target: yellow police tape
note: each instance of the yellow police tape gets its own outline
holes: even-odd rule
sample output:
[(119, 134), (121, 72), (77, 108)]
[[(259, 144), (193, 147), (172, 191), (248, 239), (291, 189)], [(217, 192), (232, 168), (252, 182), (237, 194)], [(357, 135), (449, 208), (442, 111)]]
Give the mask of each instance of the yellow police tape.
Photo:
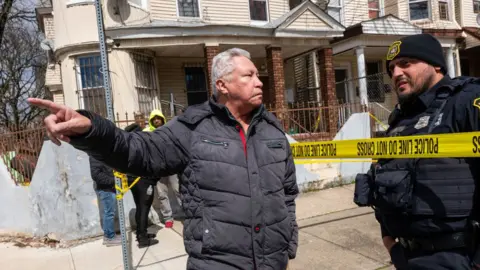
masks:
[(128, 191), (142, 178), (138, 177), (134, 180), (130, 186), (128, 186), (128, 180), (127, 175), (116, 171), (112, 171), (114, 172), (114, 176), (121, 179), (122, 183), (122, 187), (115, 185), (115, 188), (121, 193), (116, 195), (117, 200), (119, 200), (123, 198), (124, 194), (128, 192)]
[[(323, 159), (326, 158), (364, 158), (372, 158), (376, 159), (381, 158), (430, 158), (453, 157), (480, 157), (480, 132), (435, 134), (411, 136), (352, 140), (345, 140), (317, 142), (291, 143), (292, 154), (296, 164), (301, 164), (301, 159), (309, 159), (314, 163), (323, 162), (320, 160), (314, 161), (315, 158)], [(356, 162), (352, 160), (342, 162)]]

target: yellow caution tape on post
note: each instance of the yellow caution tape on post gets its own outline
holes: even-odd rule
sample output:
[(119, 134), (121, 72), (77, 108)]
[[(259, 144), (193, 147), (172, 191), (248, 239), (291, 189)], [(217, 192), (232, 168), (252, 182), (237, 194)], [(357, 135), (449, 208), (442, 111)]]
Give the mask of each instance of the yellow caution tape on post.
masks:
[(480, 157), (480, 132), (435, 134), (411, 136), (352, 140), (325, 141), (317, 142), (291, 143), (291, 148), (294, 159), (339, 158), (372, 158), (376, 159), (381, 158), (431, 158), (454, 157)]
[(122, 187), (117, 187), (119, 186), (115, 185), (116, 190), (117, 190), (121, 193), (116, 195), (117, 200), (119, 200), (123, 198), (124, 194), (128, 192), (128, 191), (142, 178), (138, 177), (134, 180), (130, 186), (128, 186), (128, 179), (126, 174), (115, 171), (113, 171), (115, 177), (120, 178), (122, 183)]

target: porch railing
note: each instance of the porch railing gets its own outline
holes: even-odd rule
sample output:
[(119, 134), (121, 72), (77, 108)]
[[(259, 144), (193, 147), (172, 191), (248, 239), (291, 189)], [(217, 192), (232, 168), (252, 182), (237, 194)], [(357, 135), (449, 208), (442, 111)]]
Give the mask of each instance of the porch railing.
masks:
[[(331, 140), (345, 123), (352, 114), (363, 112), (365, 107), (358, 103), (348, 103), (326, 106), (322, 106), (321, 103), (315, 102), (300, 102), (296, 103), (289, 103), (287, 108), (283, 109), (277, 109), (271, 105), (267, 105), (267, 109), (277, 116), (281, 113), (281, 117), (277, 118), (282, 122), (285, 132), (298, 140), (303, 141), (326, 140)], [(333, 126), (330, 121), (334, 121)]]

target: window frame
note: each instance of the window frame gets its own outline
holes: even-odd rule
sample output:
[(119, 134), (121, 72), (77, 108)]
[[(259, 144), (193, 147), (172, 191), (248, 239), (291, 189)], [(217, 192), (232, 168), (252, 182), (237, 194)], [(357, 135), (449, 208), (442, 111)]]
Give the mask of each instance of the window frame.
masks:
[[(431, 0), (408, 0), (408, 6), (409, 20), (412, 21), (418, 21), (427, 20), (431, 20), (432, 16), (432, 11)], [(410, 5), (412, 4), (419, 3), (423, 3), (421, 2), (426, 2), (427, 4), (427, 8), (428, 16), (425, 18), (416, 19), (412, 19), (411, 9)]]
[[(472, 6), (473, 4), (472, 9), (474, 14), (480, 14), (480, 0), (472, 0)], [(475, 3), (477, 3), (477, 12), (475, 12)]]
[[(131, 52), (130, 55), (133, 66), (134, 78), (135, 76), (134, 84), (135, 94), (136, 92), (138, 106), (140, 111), (148, 116), (153, 109), (160, 109), (161, 105), (160, 97), (161, 95), (159, 83), (158, 78), (158, 73), (156, 61), (155, 57), (153, 55), (147, 54), (140, 52)], [(142, 72), (144, 61), (148, 66), (146, 67), (149, 71), (151, 77), (150, 81), (152, 85), (142, 85), (139, 83), (139, 79), (137, 75), (137, 71)], [(140, 95), (146, 93), (148, 94), (144, 96), (150, 95), (151, 100), (150, 104), (145, 103), (141, 100)], [(136, 66), (139, 64), (140, 62), (140, 66)], [(152, 106), (149, 108), (145, 107)]]
[[(378, 1), (378, 7), (377, 9), (371, 8), (369, 7), (371, 6), (368, 6), (369, 19), (375, 19), (383, 16), (382, 7), (383, 6), (382, 3), (384, 1), (380, 0), (375, 0)], [(378, 12), (378, 16), (374, 18), (370, 17), (370, 11), (376, 11)], [(368, 1), (366, 2), (369, 4)]]
[[(194, 0), (192, 1), (196, 1), (198, 6), (198, 17), (182, 16), (180, 15), (180, 11), (179, 6), (180, 8), (179, 1), (180, 0), (175, 0), (176, 4), (176, 12), (177, 18), (180, 18), (186, 20), (199, 20), (203, 18), (202, 9), (201, 0)], [(164, 0), (159, 0), (162, 1), (166, 1)]]
[(339, 5), (331, 5), (331, 2), (327, 7), (327, 14), (333, 18), (334, 17), (329, 14), (328, 14), (328, 10), (331, 9), (338, 9), (339, 15), (339, 23), (344, 24), (344, 11), (343, 13), (344, 7), (344, 0), (338, 0)]
[[(77, 84), (77, 92), (79, 103), (80, 109), (92, 110), (95, 108), (86, 108), (85, 93), (90, 89), (103, 89), (103, 101), (105, 102), (104, 106), (105, 110), (105, 117), (107, 112), (106, 102), (105, 87), (103, 82), (103, 78), (104, 77), (100, 78), (101, 86), (89, 87), (82, 87), (82, 77), (80, 61), (81, 58), (92, 58), (99, 57), (101, 62), (101, 57), (100, 53), (92, 52), (94, 53), (83, 54), (74, 56), (74, 60), (75, 66), (74, 65), (75, 76)], [(100, 69), (102, 69), (100, 61)], [(101, 112), (96, 112), (99, 113)]]
[[(450, 0), (438, 0), (438, 8), (439, 20), (446, 21), (450, 21), (451, 19), (450, 4)], [(446, 5), (446, 12), (447, 18), (445, 19), (441, 18), (440, 7), (440, 3), (445, 3)]]
[(256, 25), (262, 25), (266, 24), (270, 22), (269, 1), (270, 0), (251, 0), (254, 1), (261, 2), (265, 2), (266, 19), (265, 21), (257, 20), (253, 20), (251, 16), (251, 11), (250, 0), (247, 0), (249, 17), (251, 24)]

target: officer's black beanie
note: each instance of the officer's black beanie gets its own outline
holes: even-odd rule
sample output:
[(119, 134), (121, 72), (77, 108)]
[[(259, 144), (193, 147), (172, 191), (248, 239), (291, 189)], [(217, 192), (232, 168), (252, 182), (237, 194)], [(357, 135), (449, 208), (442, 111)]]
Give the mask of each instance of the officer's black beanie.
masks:
[(440, 67), (443, 73), (446, 74), (446, 62), (444, 57), (443, 50), (440, 43), (436, 38), (429, 34), (418, 34), (416, 35), (408, 36), (401, 39), (391, 44), (387, 53), (387, 59), (386, 63), (387, 71), (391, 78), (392, 75), (389, 69), (389, 65), (390, 61), (400, 57), (408, 57), (416, 59), (421, 60), (435, 67)]

